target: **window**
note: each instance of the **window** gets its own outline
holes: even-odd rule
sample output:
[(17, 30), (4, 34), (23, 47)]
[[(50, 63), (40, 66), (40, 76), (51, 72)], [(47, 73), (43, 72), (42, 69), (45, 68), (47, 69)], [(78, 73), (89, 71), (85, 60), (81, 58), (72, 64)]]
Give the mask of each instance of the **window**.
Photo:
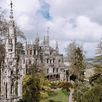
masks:
[(50, 60), (50, 64), (51, 62), (53, 60)]
[(58, 62), (60, 63), (61, 61), (59, 58)]
[(32, 55), (32, 50), (30, 50), (30, 55)]
[(29, 60), (29, 64), (31, 64), (31, 60)]
[(53, 68), (53, 74), (55, 72), (55, 68)]
[(12, 52), (12, 49), (8, 49), (9, 52)]
[(55, 59), (53, 59), (53, 64), (55, 61)]
[(11, 93), (12, 95), (13, 84), (12, 82), (11, 87)]
[(27, 56), (29, 54), (29, 50), (27, 50)]
[(52, 53), (53, 52), (50, 52), (50, 56)]
[(12, 65), (12, 62), (10, 60), (9, 65)]
[(11, 75), (13, 75), (13, 69), (11, 72)]
[(36, 54), (36, 50), (34, 50), (34, 56)]
[(23, 64), (25, 64), (25, 59), (23, 59)]
[(8, 97), (7, 94), (7, 82), (6, 85), (6, 99)]
[(49, 73), (49, 69), (47, 69), (47, 73)]
[(58, 72), (58, 68), (56, 68), (56, 72)]
[(12, 39), (10, 39), (8, 41), (10, 45), (12, 43)]
[(49, 59), (47, 59), (47, 63), (49, 63)]

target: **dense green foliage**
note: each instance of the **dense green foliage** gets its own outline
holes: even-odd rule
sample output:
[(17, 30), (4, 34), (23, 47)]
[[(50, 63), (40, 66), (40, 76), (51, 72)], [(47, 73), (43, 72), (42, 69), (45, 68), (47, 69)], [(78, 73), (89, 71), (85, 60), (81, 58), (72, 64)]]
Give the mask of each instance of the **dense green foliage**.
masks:
[[(37, 72), (33, 69), (32, 69), (32, 73), (29, 74), (25, 76), (24, 80), (23, 81), (23, 98), (21, 102), (23, 101), (24, 102), (44, 102), (48, 96), (48, 92), (50, 91), (49, 82), (47, 79), (46, 80), (42, 71)], [(34, 66), (32, 68), (36, 68)]]
[(84, 83), (82, 81), (80, 85), (78, 82), (78, 85), (74, 93), (74, 100), (77, 102), (102, 102), (102, 63), (101, 65), (102, 57), (102, 43), (101, 41), (98, 45), (97, 49), (97, 53), (94, 61), (93, 64), (95, 68), (95, 72), (93, 76), (91, 78), (90, 76), (89, 83), (88, 82)]

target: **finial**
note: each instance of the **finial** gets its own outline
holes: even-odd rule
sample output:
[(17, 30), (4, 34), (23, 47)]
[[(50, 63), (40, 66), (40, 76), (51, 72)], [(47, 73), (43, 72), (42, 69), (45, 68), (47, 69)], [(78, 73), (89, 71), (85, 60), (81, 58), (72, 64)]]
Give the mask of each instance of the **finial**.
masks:
[(36, 36), (38, 39), (39, 37), (39, 33), (37, 31)]
[(50, 28), (49, 26), (47, 29), (47, 36), (49, 36), (49, 32)]
[(56, 40), (56, 48), (58, 48), (58, 42)]
[(35, 43), (38, 44), (39, 44), (39, 33), (37, 31), (36, 36)]
[(13, 4), (12, 0), (11, 0), (10, 5), (10, 19), (13, 19)]

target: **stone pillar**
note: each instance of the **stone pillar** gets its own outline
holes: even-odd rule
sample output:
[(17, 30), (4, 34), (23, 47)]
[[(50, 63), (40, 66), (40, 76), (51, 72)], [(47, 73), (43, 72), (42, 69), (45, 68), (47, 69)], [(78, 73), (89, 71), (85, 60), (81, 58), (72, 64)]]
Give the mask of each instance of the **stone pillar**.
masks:
[(11, 84), (10, 79), (8, 79), (7, 86), (7, 98), (10, 99), (11, 97)]
[(22, 80), (21, 77), (18, 81), (18, 97), (22, 98)]

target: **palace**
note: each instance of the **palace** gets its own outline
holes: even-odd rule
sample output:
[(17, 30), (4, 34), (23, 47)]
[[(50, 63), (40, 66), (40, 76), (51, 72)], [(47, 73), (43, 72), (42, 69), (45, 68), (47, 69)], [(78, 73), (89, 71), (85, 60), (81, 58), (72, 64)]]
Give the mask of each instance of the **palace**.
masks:
[[(33, 44), (26, 44), (25, 48), (24, 53), (21, 58), (22, 65), (24, 68), (22, 69), (26, 70), (24, 72), (26, 75), (27, 71), (28, 69), (29, 71), (29, 66), (33, 64), (36, 64), (38, 69), (40, 69), (44, 70), (46, 77), (51, 81), (61, 81), (65, 80), (64, 72), (65, 70), (64, 59), (63, 54), (60, 54), (59, 51), (58, 43), (56, 41), (56, 48), (52, 48), (50, 45), (49, 36), (48, 31), (45, 37), (44, 35), (44, 39), (41, 43), (39, 38), (37, 33), (37, 36)], [(26, 67), (28, 68), (25, 68)]]

